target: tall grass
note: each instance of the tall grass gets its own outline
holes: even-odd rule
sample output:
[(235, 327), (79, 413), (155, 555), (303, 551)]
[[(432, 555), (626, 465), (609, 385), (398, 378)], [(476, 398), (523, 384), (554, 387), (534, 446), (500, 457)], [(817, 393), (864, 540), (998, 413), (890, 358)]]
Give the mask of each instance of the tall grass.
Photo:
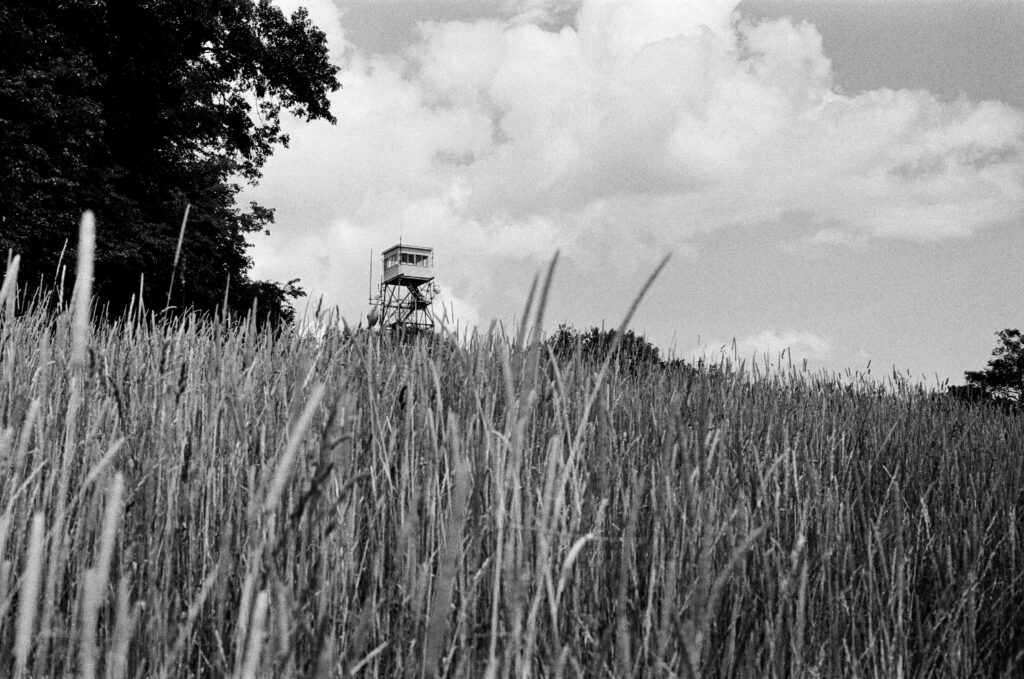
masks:
[(21, 303), (20, 312), (0, 317), (0, 676), (327, 677), (333, 676), (896, 677), (1020, 676), (1024, 669), (1024, 522), (1024, 417), (945, 400), (898, 382), (881, 384), (797, 371), (663, 368), (637, 373), (550, 356), (532, 335), (477, 334), (456, 341), (402, 343), (374, 334), (347, 335), (325, 314), (318, 333), (258, 333), (253, 322), (145, 316), (91, 328), (84, 338), (73, 311)]

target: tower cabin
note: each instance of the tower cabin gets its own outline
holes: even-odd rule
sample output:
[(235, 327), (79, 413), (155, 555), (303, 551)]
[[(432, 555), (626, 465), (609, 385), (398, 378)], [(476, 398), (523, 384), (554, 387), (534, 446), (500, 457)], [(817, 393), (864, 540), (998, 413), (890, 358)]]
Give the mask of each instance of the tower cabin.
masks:
[(393, 246), (382, 253), (384, 270), (383, 283), (387, 285), (411, 283), (416, 286), (433, 280), (433, 248), (422, 247), (401, 244)]

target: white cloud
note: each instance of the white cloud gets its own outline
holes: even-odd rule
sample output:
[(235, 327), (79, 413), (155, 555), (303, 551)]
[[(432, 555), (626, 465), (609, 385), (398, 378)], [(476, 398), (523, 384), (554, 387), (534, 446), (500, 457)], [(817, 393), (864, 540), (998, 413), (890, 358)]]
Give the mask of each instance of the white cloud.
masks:
[(703, 343), (690, 352), (690, 356), (694, 359), (704, 358), (713, 362), (722, 357), (759, 362), (766, 357), (774, 363), (784, 356), (795, 364), (805, 359), (819, 363), (835, 358), (837, 349), (835, 344), (830, 338), (805, 331), (793, 331), (779, 332), (772, 330), (765, 330), (758, 333), (726, 342), (714, 340)]
[(825, 227), (812, 233), (800, 236), (797, 240), (782, 244), (781, 248), (787, 252), (809, 254), (818, 253), (829, 249), (840, 248), (863, 250), (867, 248), (868, 239), (864, 234), (855, 233), (835, 227)]
[[(518, 20), (432, 23), (421, 26), (421, 39), (402, 56), (368, 58), (345, 46), (342, 18), (329, 0), (302, 1), (331, 38), (332, 54), (344, 54), (343, 89), (332, 98), (338, 125), (295, 125), (291, 150), (279, 153), (268, 165), (264, 182), (274, 193), (254, 196), (308, 222), (257, 248), (258, 276), (302, 268), (306, 285), (333, 294), (363, 277), (368, 249), (399, 238), (435, 245), (451, 265), (447, 280), (476, 308), (494, 308), (512, 278), (547, 259), (556, 247), (578, 265), (631, 270), (668, 249), (687, 249), (700, 233), (739, 224), (778, 224), (788, 214), (806, 214), (809, 231), (795, 236), (811, 243), (858, 244), (871, 237), (925, 240), (965, 237), (989, 225), (1024, 215), (1024, 114), (998, 102), (944, 104), (925, 91), (876, 90), (849, 97), (836, 92), (821, 37), (813, 25), (780, 20), (751, 25), (736, 13), (737, 0), (612, 0), (511, 2)], [(579, 5), (574, 25), (553, 29), (542, 19)]]
[(582, 0), (504, 0), (503, 5), (504, 9), (513, 17), (512, 23), (557, 24), (564, 23), (577, 12)]
[(481, 328), (481, 316), (477, 308), (458, 297), (450, 286), (442, 285), (438, 294), (435, 298), (433, 305), (435, 316), (440, 323), (451, 332), (461, 336)]
[(833, 350), (833, 343), (830, 339), (808, 332), (793, 331), (780, 333), (768, 330), (743, 338), (736, 343), (741, 354), (754, 355), (778, 355), (785, 351), (792, 354), (793, 358), (824, 359), (830, 357)]

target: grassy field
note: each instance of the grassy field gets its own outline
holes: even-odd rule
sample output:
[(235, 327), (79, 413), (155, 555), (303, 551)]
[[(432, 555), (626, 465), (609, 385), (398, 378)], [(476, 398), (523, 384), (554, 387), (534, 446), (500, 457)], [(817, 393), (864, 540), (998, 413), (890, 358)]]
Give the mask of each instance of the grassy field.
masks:
[(258, 333), (252, 324), (187, 316), (162, 322), (145, 316), (88, 329), (81, 313), (32, 310), (13, 315), (10, 290), (0, 315), (0, 677), (214, 677), (526, 677), (1015, 677), (1024, 674), (1024, 416), (936, 397), (914, 387), (800, 372), (669, 367), (633, 373), (577, 360), (556, 361), (533, 336), (476, 335), (461, 342), (402, 343), (371, 333), (348, 337), (323, 317), (320, 333)]

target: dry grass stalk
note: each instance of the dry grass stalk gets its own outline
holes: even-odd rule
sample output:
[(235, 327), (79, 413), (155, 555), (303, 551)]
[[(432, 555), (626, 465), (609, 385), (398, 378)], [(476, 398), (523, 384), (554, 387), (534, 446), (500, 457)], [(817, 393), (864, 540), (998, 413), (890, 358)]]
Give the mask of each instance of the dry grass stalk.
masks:
[[(180, 228), (173, 261), (171, 277), (168, 288), (165, 305), (165, 309), (171, 307), (171, 301), (177, 268), (180, 261), (180, 256), (189, 215), (192, 205), (187, 203), (186, 206)], [(141, 301), (142, 297), (140, 293), (139, 300)], [(140, 289), (142, 284), (140, 280)]]
[(80, 222), (76, 268), (76, 276), (72, 302), (73, 309), (71, 359), (71, 365), (80, 372), (85, 366), (90, 322), (91, 300), (94, 265), (95, 243), (95, 217), (91, 211), (84, 211)]
[(450, 462), (452, 466), (449, 514), (445, 534), (445, 543), (439, 556), (434, 590), (426, 626), (424, 664), (425, 673), (434, 676), (441, 676), (440, 660), (442, 656), (444, 639), (448, 628), (447, 620), (451, 606), (453, 589), (463, 556), (463, 533), (469, 496), (470, 476), (469, 465), (462, 453), (458, 419), (452, 413), (448, 419), (447, 438), (451, 445)]
[(86, 679), (94, 679), (96, 676), (100, 653), (97, 643), (98, 636), (99, 612), (105, 601), (109, 568), (113, 553), (121, 509), (124, 481), (121, 474), (116, 474), (109, 490), (97, 557), (94, 567), (85, 572), (82, 599), (82, 619), (80, 651), (81, 675)]
[(249, 637), (243, 662), (240, 672), (235, 675), (241, 679), (255, 679), (259, 675), (259, 671), (269, 605), (269, 593), (265, 589), (257, 594), (252, 620), (249, 629)]
[(37, 604), (43, 567), (43, 555), (45, 546), (44, 529), (44, 515), (39, 511), (33, 516), (27, 553), (22, 573), (22, 579), (19, 596), (14, 653), (15, 678), (25, 677), (28, 669), (28, 660), (35, 628), (34, 627), (37, 611)]
[(18, 274), (20, 263), (20, 256), (15, 255), (6, 268), (2, 285), (0, 285), (0, 314), (8, 323), (13, 318), (15, 310), (15, 306), (17, 294), (17, 286)]
[(289, 435), (285, 450), (278, 462), (270, 481), (263, 504), (263, 511), (268, 512), (273, 510), (277, 505), (292, 472), (300, 445), (306, 434), (323, 397), (325, 389), (322, 384), (317, 384), (313, 388), (302, 412)]

